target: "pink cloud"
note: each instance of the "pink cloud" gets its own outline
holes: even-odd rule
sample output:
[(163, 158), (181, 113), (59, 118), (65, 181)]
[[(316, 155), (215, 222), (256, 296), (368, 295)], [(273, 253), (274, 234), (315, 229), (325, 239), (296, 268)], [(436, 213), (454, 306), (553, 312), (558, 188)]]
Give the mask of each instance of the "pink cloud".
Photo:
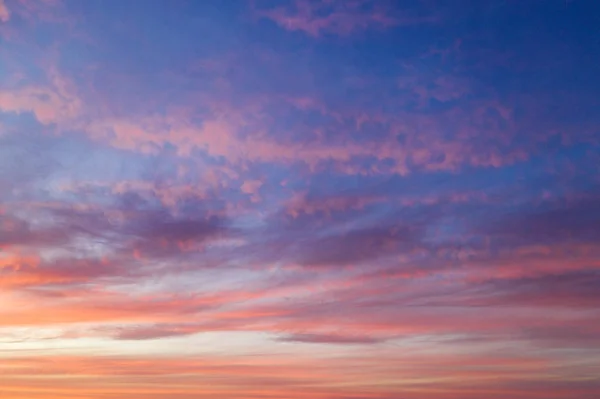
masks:
[(242, 192), (250, 196), (252, 202), (259, 202), (261, 198), (259, 192), (260, 189), (263, 184), (263, 182), (259, 180), (245, 180), (240, 188)]
[(13, 112), (17, 113), (28, 112), (32, 112), (39, 121), (44, 124), (59, 124), (62, 126), (72, 125), (75, 119), (81, 115), (83, 105), (76, 93), (76, 89), (69, 80), (65, 78), (52, 69), (49, 73), (48, 85), (26, 85), (12, 89), (4, 89), (0, 88), (0, 110), (7, 112)]
[(407, 25), (432, 22), (438, 19), (433, 16), (422, 17), (404, 16), (396, 16), (376, 1), (362, 0), (341, 1), (337, 0), (324, 1), (296, 0), (293, 7), (279, 7), (269, 10), (259, 10), (259, 15), (272, 20), (278, 25), (284, 29), (292, 31), (300, 31), (312, 36), (316, 37), (329, 33), (345, 36), (353, 33), (371, 28), (386, 28), (398, 25)]
[[(498, 167), (527, 159), (527, 149), (504, 150), (514, 134), (501, 126), (512, 123), (512, 111), (501, 104), (488, 101), (474, 104), (475, 111), (471, 112), (456, 108), (434, 115), (428, 115), (400, 112), (396, 115), (384, 115), (380, 113), (332, 107), (310, 97), (290, 98), (287, 102), (299, 110), (314, 109), (332, 118), (334, 125), (328, 129), (345, 131), (347, 120), (353, 120), (362, 135), (367, 121), (386, 128), (390, 131), (385, 139), (366, 142), (326, 140), (322, 133), (316, 132), (314, 141), (282, 141), (269, 132), (272, 109), (279, 97), (261, 97), (250, 106), (239, 106), (228, 101), (202, 97), (198, 101), (207, 112), (200, 122), (191, 112), (175, 108), (163, 114), (125, 115), (116, 116), (108, 111), (111, 107), (92, 97), (83, 98), (74, 83), (50, 67), (46, 85), (29, 85), (0, 91), (0, 109), (6, 112), (32, 112), (41, 123), (56, 126), (58, 131), (79, 131), (91, 138), (118, 148), (151, 154), (157, 153), (165, 143), (173, 144), (181, 157), (190, 157), (195, 150), (205, 151), (210, 156), (225, 158), (228, 164), (238, 166), (248, 161), (286, 164), (303, 163), (313, 171), (324, 165), (330, 165), (337, 171), (348, 174), (395, 174), (406, 175), (420, 169), (428, 171), (455, 170), (466, 164), (488, 167)], [(460, 85), (451, 80), (438, 78), (439, 93), (421, 93), (424, 95), (451, 99), (462, 94)], [(474, 143), (483, 127), (501, 146), (477, 147)], [(405, 135), (405, 140), (401, 144), (396, 137), (397, 133)], [(360, 163), (364, 159), (376, 160), (368, 165)], [(445, 133), (450, 127), (457, 132), (453, 134)]]
[(5, 0), (0, 0), (0, 21), (5, 22), (7, 22), (10, 18), (10, 12), (7, 6), (6, 5)]
[(364, 209), (368, 205), (383, 201), (383, 198), (364, 196), (347, 196), (341, 195), (324, 198), (308, 199), (306, 193), (297, 192), (289, 199), (285, 207), (288, 214), (294, 218), (303, 215), (313, 215), (322, 214), (328, 216), (335, 212), (341, 212), (353, 209), (354, 210)]

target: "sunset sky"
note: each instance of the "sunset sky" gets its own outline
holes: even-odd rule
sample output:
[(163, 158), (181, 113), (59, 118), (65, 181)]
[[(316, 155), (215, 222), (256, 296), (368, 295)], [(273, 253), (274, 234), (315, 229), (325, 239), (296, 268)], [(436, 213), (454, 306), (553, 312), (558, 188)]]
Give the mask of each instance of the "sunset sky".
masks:
[(590, 0), (0, 0), (0, 399), (600, 399), (600, 1)]

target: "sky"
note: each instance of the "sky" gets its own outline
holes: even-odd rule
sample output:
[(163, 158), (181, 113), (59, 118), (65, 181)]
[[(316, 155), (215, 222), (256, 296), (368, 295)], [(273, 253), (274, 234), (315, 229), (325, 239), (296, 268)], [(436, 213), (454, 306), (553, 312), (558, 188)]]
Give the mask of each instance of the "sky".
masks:
[(0, 399), (598, 399), (600, 395), (600, 2), (593, 0), (196, 0), (0, 0)]

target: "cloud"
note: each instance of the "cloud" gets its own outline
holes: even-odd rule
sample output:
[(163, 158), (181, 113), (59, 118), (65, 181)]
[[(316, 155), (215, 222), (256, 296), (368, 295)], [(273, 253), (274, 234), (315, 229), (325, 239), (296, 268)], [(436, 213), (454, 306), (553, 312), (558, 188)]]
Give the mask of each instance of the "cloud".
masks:
[(1, 228), (0, 235), (0, 248), (9, 249), (15, 246), (19, 247), (26, 246), (51, 246), (65, 244), (69, 239), (68, 234), (60, 228), (50, 227), (35, 227), (29, 222), (20, 218), (7, 215), (0, 215), (0, 224)]
[(0, 0), (0, 21), (5, 22), (7, 22), (10, 18), (10, 14), (9, 9), (8, 9), (4, 0)]
[(83, 105), (74, 88), (71, 82), (51, 68), (48, 73), (48, 85), (37, 85), (29, 84), (11, 89), (0, 89), (0, 109), (5, 112), (13, 112), (18, 113), (31, 112), (36, 116), (37, 120), (44, 124), (54, 124), (59, 123), (64, 126), (68, 123), (73, 123), (74, 119), (80, 116)]
[(312, 266), (331, 266), (358, 265), (364, 262), (375, 262), (378, 258), (399, 253), (404, 250), (411, 249), (418, 240), (420, 235), (418, 229), (410, 226), (393, 226), (386, 227), (376, 227), (345, 231), (332, 235), (315, 238), (301, 247), (296, 256), (296, 260), (301, 264)]
[(147, 340), (172, 337), (194, 334), (196, 332), (201, 331), (201, 327), (190, 324), (162, 324), (160, 325), (154, 325), (131, 327), (116, 329), (113, 338), (119, 340)]
[[(174, 146), (178, 156), (192, 158), (201, 155), (221, 161), (238, 170), (241, 165), (269, 163), (292, 167), (303, 164), (312, 170), (330, 169), (347, 174), (362, 174), (405, 175), (418, 172), (455, 171), (464, 166), (497, 167), (525, 160), (529, 154), (523, 148), (507, 148), (505, 143), (516, 132), (506, 126), (512, 122), (510, 109), (492, 98), (473, 102), (471, 111), (464, 106), (438, 110), (428, 106), (416, 114), (411, 104), (412, 95), (399, 91), (387, 100), (406, 106), (386, 113), (361, 108), (361, 103), (319, 105), (320, 112), (331, 116), (331, 137), (324, 136), (312, 127), (309, 131), (313, 137), (286, 138), (282, 131), (304, 130), (300, 121), (284, 127), (272, 123), (281, 108), (293, 115), (292, 121), (311, 119), (312, 108), (283, 102), (277, 93), (245, 93), (246, 100), (218, 99), (208, 96), (197, 101), (204, 114), (201, 120), (191, 117), (188, 111), (175, 110), (145, 113), (141, 115), (124, 115), (106, 111), (114, 107), (110, 103), (89, 94), (54, 68), (47, 68), (47, 84), (27, 84), (3, 90), (0, 108), (7, 112), (32, 112), (40, 123), (52, 127), (52, 131), (78, 131), (97, 142), (125, 150), (149, 155), (158, 154), (169, 146)], [(445, 76), (424, 78), (412, 90), (419, 93), (432, 91), (431, 96), (454, 98), (469, 90), (470, 85), (461, 89), (460, 78)], [(364, 131), (368, 125), (368, 130), (382, 130), (385, 134), (366, 141)], [(428, 87), (428, 79), (433, 79), (445, 94), (436, 93)], [(368, 90), (358, 97), (367, 99), (381, 95), (376, 91)], [(309, 104), (323, 102), (312, 92)], [(487, 141), (481, 143), (479, 132), (485, 128)], [(334, 82), (335, 86), (345, 87), (345, 82)], [(268, 64), (260, 67), (273, 69), (273, 65)], [(417, 73), (413, 67), (406, 73)], [(387, 81), (381, 85), (395, 84)]]
[(209, 240), (217, 238), (225, 233), (224, 219), (217, 216), (211, 216), (195, 219), (177, 219), (170, 215), (159, 212), (144, 212), (131, 221), (129, 225), (124, 226), (123, 235), (131, 237), (130, 248), (141, 256), (167, 256), (187, 251), (202, 251), (203, 244)]
[(0, 285), (6, 289), (21, 289), (26, 288), (39, 289), (43, 289), (47, 287), (58, 287), (71, 286), (77, 284), (87, 284), (96, 279), (103, 277), (120, 275), (123, 276), (127, 274), (127, 270), (120, 265), (106, 261), (68, 258), (49, 262), (43, 262), (38, 259), (33, 263), (30, 258), (22, 257), (21, 258), (5, 259), (1, 261), (9, 267), (0, 272)]
[(347, 211), (351, 209), (357, 209), (361, 210), (372, 204), (385, 201), (382, 197), (367, 196), (369, 195), (362, 196), (353, 194), (331, 196), (324, 198), (311, 198), (306, 193), (300, 192), (294, 194), (289, 200), (286, 205), (286, 213), (295, 218), (304, 215), (317, 215), (330, 216), (335, 213)]
[(594, 269), (566, 272), (555, 274), (549, 274), (533, 277), (512, 278), (492, 280), (485, 285), (494, 293), (492, 302), (508, 304), (514, 303), (534, 305), (578, 308), (597, 307), (600, 303), (600, 270)]
[(411, 16), (405, 10), (405, 15), (399, 16), (394, 15), (392, 7), (386, 8), (386, 3), (366, 0), (340, 1), (336, 0), (324, 2), (308, 0), (296, 0), (290, 6), (276, 7), (271, 9), (259, 11), (259, 15), (272, 20), (282, 28), (291, 31), (300, 31), (311, 36), (317, 37), (326, 34), (334, 34), (344, 36), (372, 28), (387, 28), (399, 25), (409, 25), (434, 22), (438, 18), (433, 15), (423, 17)]
[(245, 180), (240, 188), (243, 193), (248, 194), (253, 202), (257, 202), (260, 201), (260, 196), (259, 191), (264, 182), (257, 180)]
[[(227, 225), (227, 218), (223, 215), (212, 215), (203, 209), (200, 202), (193, 203), (191, 210), (179, 209), (180, 216), (174, 215), (174, 211), (146, 202), (131, 192), (110, 197), (113, 205), (102, 208), (93, 205), (41, 204), (27, 212), (17, 212), (21, 216), (0, 215), (0, 247), (8, 254), (0, 257), (4, 266), (0, 273), (0, 285), (13, 289), (43, 290), (59, 287), (95, 284), (111, 279), (122, 281), (158, 273), (172, 272), (189, 268), (190, 257), (202, 256), (208, 243), (231, 236), (233, 231)], [(177, 260), (177, 264), (159, 267), (158, 264), (168, 259)], [(205, 257), (201, 267), (211, 267), (215, 261)], [(17, 210), (10, 206), (10, 213)]]
[(560, 243), (565, 241), (578, 242), (596, 242), (600, 236), (600, 218), (596, 210), (600, 207), (600, 200), (596, 195), (572, 199), (564, 198), (559, 200), (547, 201), (527, 209), (517, 210), (513, 213), (504, 216), (501, 220), (492, 223), (484, 229), (501, 241), (514, 243), (518, 242), (527, 243), (535, 242), (547, 244)]
[(375, 344), (385, 341), (382, 339), (364, 336), (341, 335), (335, 334), (292, 334), (290, 335), (285, 335), (279, 338), (279, 340), (286, 342), (314, 343), (323, 344)]
[[(180, 295), (169, 293), (157, 293), (153, 295), (136, 292), (122, 292), (104, 289), (102, 285), (89, 284), (58, 286), (57, 290), (47, 289), (42, 281), (40, 285), (26, 286), (24, 290), (17, 291), (19, 295), (0, 309), (0, 327), (31, 326), (50, 326), (59, 324), (72, 325), (87, 323), (92, 326), (100, 324), (101, 328), (91, 329), (86, 333), (79, 334), (79, 336), (106, 337), (113, 338), (129, 332), (133, 334), (140, 329), (152, 330), (148, 326), (157, 325), (165, 330), (174, 326), (183, 326), (193, 320), (201, 320), (203, 314), (207, 314), (230, 301), (235, 295), (228, 296), (219, 294), (193, 295)], [(202, 324), (198, 322), (198, 331), (224, 330), (217, 328), (210, 323)], [(115, 328), (116, 323), (122, 323), (123, 327)]]

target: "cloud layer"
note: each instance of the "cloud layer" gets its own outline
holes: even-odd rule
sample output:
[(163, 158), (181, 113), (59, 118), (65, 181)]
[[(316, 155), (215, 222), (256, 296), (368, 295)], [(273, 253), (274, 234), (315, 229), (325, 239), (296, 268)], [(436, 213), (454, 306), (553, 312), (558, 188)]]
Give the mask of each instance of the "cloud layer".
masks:
[(556, 2), (543, 5), (491, 2), (324, 0), (171, 3), (166, 1), (116, 3), (0, 0), (0, 350), (0, 397), (9, 399), (76, 398), (307, 398), (342, 399), (597, 398), (600, 394), (600, 245), (600, 151), (599, 42), (590, 35), (598, 8), (589, 2)]

